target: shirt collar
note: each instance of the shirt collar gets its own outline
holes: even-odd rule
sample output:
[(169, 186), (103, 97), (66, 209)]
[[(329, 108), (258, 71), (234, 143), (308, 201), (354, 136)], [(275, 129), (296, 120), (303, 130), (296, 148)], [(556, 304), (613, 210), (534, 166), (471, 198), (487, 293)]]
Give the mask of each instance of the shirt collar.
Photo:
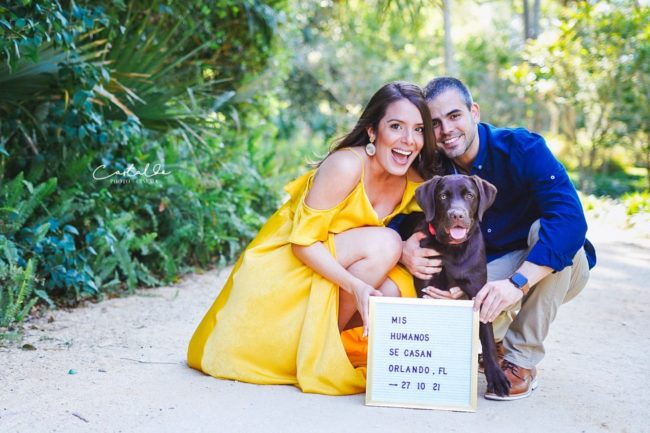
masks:
[(488, 130), (487, 125), (483, 123), (479, 123), (477, 127), (478, 128), (479, 144), (479, 149), (476, 157), (473, 163), (473, 170), (471, 171), (481, 170), (484, 164), (486, 158), (487, 152)]
[[(484, 161), (485, 161), (487, 152), (488, 128), (486, 124), (480, 123), (477, 125), (479, 140), (479, 149), (476, 157), (472, 165), (472, 168), (469, 174), (471, 175), (481, 170), (482, 170)], [(448, 161), (454, 174), (459, 174), (460, 172), (458, 168), (455, 163), (451, 160)]]

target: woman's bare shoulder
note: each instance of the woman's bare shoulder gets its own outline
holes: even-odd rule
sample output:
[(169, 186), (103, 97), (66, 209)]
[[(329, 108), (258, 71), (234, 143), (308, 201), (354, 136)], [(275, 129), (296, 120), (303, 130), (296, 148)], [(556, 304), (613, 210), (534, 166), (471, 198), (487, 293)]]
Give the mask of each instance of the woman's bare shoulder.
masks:
[(306, 199), (307, 205), (316, 209), (328, 209), (335, 206), (346, 198), (349, 194), (358, 184), (361, 178), (363, 157), (358, 154), (354, 155), (355, 149), (349, 150), (340, 150), (328, 155), (318, 168), (310, 191)]

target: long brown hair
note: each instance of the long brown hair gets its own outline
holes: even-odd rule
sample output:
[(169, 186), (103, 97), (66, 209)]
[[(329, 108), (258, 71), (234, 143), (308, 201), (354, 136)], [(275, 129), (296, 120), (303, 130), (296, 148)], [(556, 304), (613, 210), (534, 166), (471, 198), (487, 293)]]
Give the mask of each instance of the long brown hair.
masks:
[(417, 85), (402, 81), (396, 81), (384, 85), (373, 95), (363, 111), (354, 128), (346, 135), (334, 143), (328, 155), (342, 148), (364, 146), (370, 141), (367, 129), (370, 125), (374, 131), (378, 131), (379, 122), (384, 117), (387, 107), (393, 102), (404, 99), (410, 101), (419, 111), (422, 117), (424, 126), (423, 137), (424, 144), (419, 156), (415, 162), (417, 171), (423, 178), (427, 179), (440, 172), (439, 163), (431, 121), (431, 116), (422, 91)]

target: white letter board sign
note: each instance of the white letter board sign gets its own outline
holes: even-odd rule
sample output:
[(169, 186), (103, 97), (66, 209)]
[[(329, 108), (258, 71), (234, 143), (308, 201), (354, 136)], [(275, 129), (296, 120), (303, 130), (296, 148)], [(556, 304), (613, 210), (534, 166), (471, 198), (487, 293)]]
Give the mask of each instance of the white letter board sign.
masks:
[(459, 301), (385, 297), (370, 297), (369, 336), (366, 405), (404, 407), (427, 409), (441, 409), (459, 411), (476, 411), (477, 399), (478, 312), (473, 312), (473, 302), (468, 300)]

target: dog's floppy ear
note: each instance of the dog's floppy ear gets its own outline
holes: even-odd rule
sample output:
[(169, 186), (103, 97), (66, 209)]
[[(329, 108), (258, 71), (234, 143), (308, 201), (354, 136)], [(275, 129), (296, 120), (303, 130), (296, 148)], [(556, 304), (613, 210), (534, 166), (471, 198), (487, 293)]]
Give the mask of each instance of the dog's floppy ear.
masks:
[(434, 177), (417, 188), (415, 193), (417, 204), (421, 207), (425, 214), (425, 218), (427, 222), (433, 221), (435, 213), (435, 191), (438, 183), (442, 178), (442, 176), (434, 176)]
[(487, 181), (475, 175), (470, 176), (476, 185), (479, 192), (478, 219), (481, 221), (485, 211), (492, 205), (496, 197), (497, 189), (494, 185)]

